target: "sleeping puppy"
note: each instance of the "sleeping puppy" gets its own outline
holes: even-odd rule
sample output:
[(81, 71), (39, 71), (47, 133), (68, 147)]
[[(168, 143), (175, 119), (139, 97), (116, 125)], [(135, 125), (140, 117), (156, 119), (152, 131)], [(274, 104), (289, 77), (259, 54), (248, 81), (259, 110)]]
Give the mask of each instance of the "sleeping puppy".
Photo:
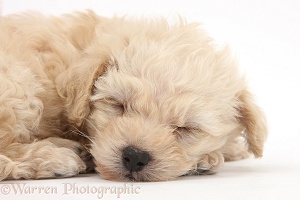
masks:
[(105, 179), (123, 181), (162, 181), (175, 179), (182, 175), (195, 174), (212, 174), (217, 172), (226, 160), (239, 160), (253, 153), (255, 157), (261, 157), (267, 133), (264, 116), (254, 102), (245, 82), (245, 78), (239, 74), (236, 62), (231, 56), (228, 48), (218, 49), (212, 39), (196, 24), (188, 24), (184, 20), (171, 24), (164, 19), (151, 20), (122, 17), (106, 18), (98, 16), (91, 11), (56, 17), (48, 17), (35, 13), (5, 16), (0, 18), (0, 180), (9, 179), (34, 179), (72, 176), (95, 169)]

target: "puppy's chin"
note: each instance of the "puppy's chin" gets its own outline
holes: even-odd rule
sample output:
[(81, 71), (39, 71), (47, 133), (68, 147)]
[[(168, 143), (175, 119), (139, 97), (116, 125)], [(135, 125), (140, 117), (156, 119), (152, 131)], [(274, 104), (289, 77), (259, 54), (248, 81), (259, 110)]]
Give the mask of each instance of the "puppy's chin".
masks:
[(149, 166), (142, 170), (137, 172), (130, 172), (120, 165), (116, 166), (111, 166), (102, 164), (96, 161), (96, 170), (100, 175), (103, 179), (114, 181), (118, 181), (122, 182), (131, 181), (144, 182), (149, 181), (154, 182), (172, 180), (176, 179), (181, 176), (187, 174), (184, 170), (175, 172), (173, 170), (163, 169), (162, 168), (152, 169), (151, 164)]

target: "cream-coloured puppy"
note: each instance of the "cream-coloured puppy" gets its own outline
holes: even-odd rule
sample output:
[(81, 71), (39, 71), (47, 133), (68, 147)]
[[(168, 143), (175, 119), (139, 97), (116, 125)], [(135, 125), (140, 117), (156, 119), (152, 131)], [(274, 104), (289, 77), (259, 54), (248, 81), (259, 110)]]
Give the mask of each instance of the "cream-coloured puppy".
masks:
[(31, 13), (1, 17), (0, 28), (0, 179), (33, 179), (72, 176), (95, 168), (103, 178), (113, 180), (157, 181), (174, 179), (185, 174), (211, 174), (217, 172), (226, 160), (238, 160), (248, 156), (248, 152), (261, 158), (267, 133), (263, 114), (253, 101), (246, 85), (244, 77), (239, 74), (236, 62), (232, 59), (228, 49), (217, 49), (212, 39), (196, 24), (187, 24), (182, 20), (175, 24), (170, 24), (164, 19), (153, 20), (124, 18), (115, 17), (111, 19), (100, 17), (90, 11), (57, 17), (46, 17), (42, 15)]

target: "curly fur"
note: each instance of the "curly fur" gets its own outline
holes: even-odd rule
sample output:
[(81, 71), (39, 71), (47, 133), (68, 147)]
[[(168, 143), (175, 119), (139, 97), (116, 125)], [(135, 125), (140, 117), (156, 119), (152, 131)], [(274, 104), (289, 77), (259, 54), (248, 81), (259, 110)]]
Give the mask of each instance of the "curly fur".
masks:
[[(125, 180), (150, 181), (170, 180), (186, 174), (214, 174), (221, 168), (225, 160), (238, 160), (246, 157), (251, 153), (261, 158), (267, 133), (264, 116), (254, 102), (245, 82), (245, 78), (239, 74), (236, 62), (231, 56), (228, 48), (218, 49), (211, 38), (196, 24), (189, 24), (181, 20), (173, 25), (163, 19), (151, 20), (114, 17), (110, 19), (95, 15), (92, 11), (55, 17), (47, 17), (37, 13), (30, 13), (0, 17), (0, 179), (32, 179), (71, 176), (88, 171), (94, 166), (103, 178), (113, 180)], [(122, 160), (122, 150), (129, 145), (149, 153), (152, 158), (142, 171), (130, 172), (123, 167)]]

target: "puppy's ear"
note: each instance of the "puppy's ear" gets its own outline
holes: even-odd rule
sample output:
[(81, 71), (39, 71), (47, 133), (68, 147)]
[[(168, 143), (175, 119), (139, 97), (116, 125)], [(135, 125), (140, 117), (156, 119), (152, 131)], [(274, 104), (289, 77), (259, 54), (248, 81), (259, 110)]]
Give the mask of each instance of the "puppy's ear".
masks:
[(254, 102), (249, 91), (245, 89), (244, 88), (239, 95), (239, 99), (241, 100), (242, 104), (243, 105), (239, 108), (240, 114), (240, 121), (244, 127), (245, 129), (246, 138), (248, 145), (248, 151), (252, 153), (257, 157), (262, 157), (263, 149), (264, 144), (267, 136), (267, 130), (266, 123), (264, 115), (257, 105)]
[(75, 64), (71, 66), (65, 71), (59, 75), (56, 79), (56, 84), (57, 90), (59, 94), (63, 99), (64, 103), (65, 114), (69, 122), (77, 126), (77, 127), (81, 126), (85, 118), (90, 114), (90, 108), (89, 99), (92, 93), (94, 83), (98, 77), (105, 73), (106, 68), (109, 66), (108, 56), (104, 56), (95, 58), (91, 58), (87, 55), (86, 55)]

